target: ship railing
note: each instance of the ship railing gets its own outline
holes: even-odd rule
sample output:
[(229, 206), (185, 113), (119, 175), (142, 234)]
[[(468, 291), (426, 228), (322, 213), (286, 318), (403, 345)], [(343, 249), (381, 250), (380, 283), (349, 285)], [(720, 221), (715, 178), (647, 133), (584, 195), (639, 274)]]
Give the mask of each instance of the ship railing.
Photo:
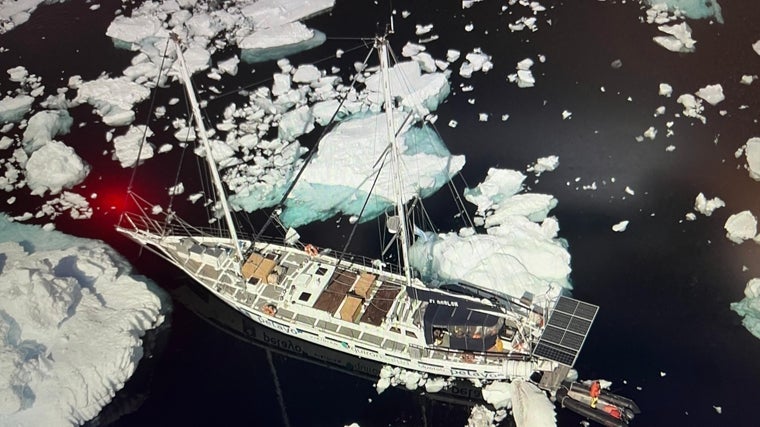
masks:
[(531, 359), (530, 354), (519, 352), (478, 352), (440, 348), (419, 347), (415, 346), (420, 352), (421, 358), (434, 359), (444, 359), (450, 361), (461, 361), (470, 360), (476, 364), (480, 362), (490, 365), (502, 365), (506, 360), (519, 361), (527, 361)]

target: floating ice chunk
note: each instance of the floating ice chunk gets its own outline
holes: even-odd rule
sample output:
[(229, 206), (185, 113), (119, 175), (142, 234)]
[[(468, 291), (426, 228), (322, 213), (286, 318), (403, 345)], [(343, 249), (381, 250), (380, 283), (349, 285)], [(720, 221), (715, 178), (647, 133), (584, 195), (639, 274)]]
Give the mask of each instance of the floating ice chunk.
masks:
[(37, 113), (30, 118), (24, 132), (22, 142), (27, 153), (31, 153), (42, 145), (51, 140), (56, 136), (68, 133), (73, 121), (67, 110), (45, 110)]
[(744, 153), (746, 157), (747, 164), (746, 166), (749, 172), (750, 177), (756, 181), (760, 181), (760, 137), (751, 137), (746, 143), (744, 147)]
[(452, 119), (452, 120), (449, 121), (448, 126), (452, 128), (457, 128), (455, 127), (459, 124), (458, 123), (457, 121)]
[(629, 223), (629, 221), (628, 220), (624, 220), (612, 226), (612, 230), (616, 232), (622, 232), (626, 230)]
[[(406, 110), (415, 112), (418, 116), (423, 117), (436, 109), (449, 93), (450, 89), (446, 75), (439, 72), (422, 74), (420, 64), (415, 61), (408, 61), (395, 64), (390, 70), (390, 84), (393, 97), (401, 98), (401, 103)], [(382, 92), (380, 75), (375, 73), (366, 79), (365, 83), (368, 94), (369, 101), (379, 107), (382, 101)]]
[(751, 85), (754, 81), (758, 79), (758, 76), (756, 75), (743, 75), (740, 81), (743, 84), (747, 85)]
[(723, 226), (727, 232), (726, 237), (733, 242), (739, 244), (746, 240), (754, 238), (757, 233), (757, 219), (748, 209), (739, 213), (731, 215)]
[(684, 116), (698, 118), (703, 124), (706, 123), (706, 118), (700, 114), (705, 109), (702, 105), (702, 101), (696, 98), (690, 94), (683, 94), (677, 98), (677, 102), (683, 105), (684, 109), (683, 112)]
[(21, 83), (24, 82), (28, 75), (29, 74), (25, 67), (21, 66), (17, 66), (7, 70), (9, 77), (9, 81)]
[(527, 172), (533, 172), (536, 176), (540, 176), (544, 172), (548, 172), (556, 170), (559, 164), (559, 157), (556, 155), (551, 155), (546, 157), (542, 157), (536, 160), (535, 164), (532, 165), (527, 168)]
[(464, 28), (466, 32), (471, 32), (474, 28), (474, 24), (470, 23), (467, 23)]
[(717, 209), (725, 206), (725, 202), (718, 197), (715, 197), (711, 199), (707, 199), (701, 191), (695, 199), (694, 209), (698, 212), (703, 214), (709, 217)]
[(659, 86), (659, 95), (667, 97), (671, 97), (673, 90), (672, 86), (666, 83), (660, 83)]
[[(115, 137), (113, 141), (114, 145), (114, 156), (120, 163), (123, 168), (132, 167), (137, 163), (139, 154), (139, 160), (142, 161), (153, 157), (154, 153), (152, 145), (147, 142), (147, 139), (153, 135), (152, 131), (144, 125), (130, 126), (125, 134)], [(143, 137), (145, 137), (145, 141), (143, 144)]]
[(522, 88), (533, 87), (535, 84), (535, 80), (530, 69), (534, 63), (530, 58), (526, 58), (519, 62), (516, 67), (517, 73), (508, 75), (508, 80), (511, 82), (517, 82), (518, 87)]
[[(325, 38), (324, 34), (309, 28), (300, 22), (290, 22), (278, 26), (257, 30), (238, 41), (238, 46), (244, 50), (242, 57), (247, 62), (257, 62), (277, 57), (280, 58), (287, 55), (282, 55), (282, 49), (289, 48), (294, 48), (296, 51), (315, 46), (321, 44)], [(270, 54), (264, 54), (266, 50), (270, 51)]]
[(626, 186), (624, 190), (625, 192), (626, 193), (630, 195), (635, 195), (635, 191), (628, 186)]
[(685, 215), (685, 219), (688, 221), (693, 221), (697, 219), (696, 215), (694, 213), (690, 212)]
[(505, 381), (495, 381), (483, 387), (482, 390), (483, 399), (496, 409), (511, 408), (512, 404), (513, 384)]
[(162, 24), (158, 17), (150, 15), (145, 15), (129, 16), (119, 15), (110, 23), (106, 31), (106, 35), (112, 38), (127, 44), (138, 44), (144, 39), (155, 36), (162, 28)]
[(452, 49), (448, 49), (447, 52), (446, 58), (448, 62), (453, 62), (459, 59), (461, 53), (457, 50)]
[(760, 278), (753, 278), (747, 282), (744, 292), (745, 297), (740, 301), (730, 305), (731, 309), (744, 318), (741, 321), (745, 328), (751, 332), (755, 337), (760, 338)]
[(426, 47), (422, 45), (408, 42), (403, 46), (401, 54), (405, 57), (412, 57), (426, 50)]
[(0, 124), (16, 122), (20, 121), (24, 116), (27, 113), (31, 110), (31, 106), (34, 100), (31, 96), (22, 94), (15, 97), (5, 96), (0, 102)]
[(567, 119), (571, 118), (572, 114), (573, 113), (567, 110), (563, 110), (562, 115), (563, 120), (567, 120)]
[(295, 83), (312, 83), (318, 80), (322, 77), (321, 73), (317, 67), (313, 65), (307, 64), (298, 67), (293, 75), (292, 80)]
[(180, 182), (176, 185), (169, 188), (167, 193), (171, 196), (183, 194), (185, 190), (184, 185), (184, 184)]
[(700, 89), (695, 94), (707, 102), (712, 105), (716, 105), (725, 99), (722, 86), (719, 84), (712, 85), (708, 85)]
[(219, 70), (227, 74), (234, 76), (238, 74), (238, 68), (240, 60), (236, 54), (230, 58), (218, 62), (217, 66)]
[(479, 113), (479, 121), (483, 122), (487, 122), (489, 117), (489, 114), (487, 113)]
[(752, 44), (753, 51), (754, 50), (759, 56), (760, 54), (760, 40), (759, 40)]
[(720, 6), (717, 1), (674, 0), (647, 0), (650, 5), (653, 5), (653, 8), (660, 4), (661, 10), (671, 10), (676, 17), (684, 16), (693, 19), (700, 19), (714, 17), (718, 23), (723, 23), (722, 11)]
[(43, 195), (47, 190), (52, 194), (57, 194), (64, 188), (71, 188), (84, 180), (89, 172), (90, 168), (75, 152), (72, 148), (58, 141), (50, 141), (32, 153), (26, 164), (26, 181), (33, 195)]
[(658, 26), (659, 30), (670, 35), (666, 36), (657, 36), (653, 37), (653, 40), (660, 45), (673, 52), (694, 52), (696, 41), (691, 38), (691, 29), (686, 22), (681, 22), (683, 23), (672, 25), (662, 25)]
[(434, 26), (433, 24), (421, 25), (417, 24), (416, 26), (415, 33), (417, 35), (423, 35), (428, 33), (432, 30)]
[(132, 109), (135, 104), (147, 99), (150, 94), (149, 89), (124, 77), (114, 79), (104, 77), (99, 79), (82, 83), (79, 87), (75, 102), (85, 102), (95, 107), (97, 113), (102, 117), (105, 123), (111, 126), (126, 126), (134, 120), (134, 113)]
[(644, 132), (643, 136), (652, 140), (656, 137), (657, 131), (653, 126), (651, 126)]
[(309, 107), (304, 105), (296, 109), (283, 114), (279, 124), (279, 128), (278, 137), (285, 141), (292, 141), (300, 136), (309, 132), (314, 129), (314, 117)]
[(517, 426), (556, 426), (556, 419), (555, 406), (549, 399), (545, 392), (538, 388), (535, 384), (520, 380), (515, 380), (513, 383), (513, 405), (512, 412)]

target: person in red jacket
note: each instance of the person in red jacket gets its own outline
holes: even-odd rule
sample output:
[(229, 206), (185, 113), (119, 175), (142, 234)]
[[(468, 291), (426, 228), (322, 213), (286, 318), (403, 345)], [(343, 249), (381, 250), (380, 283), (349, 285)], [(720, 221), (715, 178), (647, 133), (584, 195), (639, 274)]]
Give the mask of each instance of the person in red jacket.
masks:
[(599, 381), (594, 381), (591, 385), (589, 390), (589, 394), (591, 398), (591, 402), (590, 405), (592, 408), (596, 408), (596, 405), (601, 392), (601, 387)]

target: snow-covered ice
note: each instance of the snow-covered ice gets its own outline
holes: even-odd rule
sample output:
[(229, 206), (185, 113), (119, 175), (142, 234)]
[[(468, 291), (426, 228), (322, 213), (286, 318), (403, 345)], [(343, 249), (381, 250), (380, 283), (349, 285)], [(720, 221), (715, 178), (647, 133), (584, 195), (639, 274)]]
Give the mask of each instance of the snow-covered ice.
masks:
[(746, 157), (747, 167), (750, 177), (756, 181), (760, 181), (760, 137), (753, 137), (748, 139), (748, 140), (744, 146), (744, 153)]
[(51, 194), (57, 194), (64, 188), (69, 189), (82, 182), (89, 173), (90, 168), (76, 153), (74, 149), (59, 141), (50, 141), (31, 154), (26, 164), (26, 178), (28, 187), (34, 195), (42, 195), (49, 190)]
[(744, 292), (745, 297), (740, 301), (730, 305), (731, 309), (743, 317), (742, 323), (755, 337), (760, 338), (760, 278), (752, 278), (746, 285)]
[(146, 140), (153, 135), (152, 131), (144, 125), (138, 125), (136, 126), (130, 126), (125, 134), (117, 136), (113, 139), (114, 147), (114, 154), (115, 160), (118, 160), (123, 168), (132, 167), (137, 163), (139, 154), (139, 160), (142, 161), (153, 157), (154, 153), (152, 145), (146, 142), (142, 143), (144, 136)]
[(680, 24), (668, 25), (661, 25), (657, 28), (662, 32), (668, 34), (667, 36), (656, 36), (652, 38), (656, 43), (673, 52), (694, 52), (696, 41), (691, 36), (691, 27), (685, 22), (681, 22)]
[(535, 79), (530, 69), (534, 64), (533, 60), (529, 58), (525, 58), (516, 65), (517, 73), (507, 75), (508, 81), (516, 83), (518, 87), (523, 88), (533, 87), (535, 84)]
[(725, 206), (725, 202), (721, 199), (719, 197), (715, 197), (711, 199), (707, 199), (705, 195), (701, 191), (697, 196), (695, 200), (694, 209), (698, 212), (703, 214), (709, 217), (717, 209)]
[(168, 298), (159, 288), (142, 277), (131, 275), (129, 265), (113, 250), (101, 242), (71, 237), (55, 231), (43, 231), (39, 227), (12, 223), (0, 215), (0, 252), (4, 260), (0, 268), (0, 329), (4, 334), (0, 344), (0, 425), (72, 426), (81, 424), (94, 417), (112, 398), (134, 371), (143, 354), (141, 335), (161, 323), (169, 307)]
[(547, 172), (554, 171), (559, 165), (559, 158), (556, 154), (544, 157), (538, 158), (534, 164), (529, 166), (527, 169), (528, 172), (533, 172), (536, 176), (540, 176), (543, 172)]
[(725, 222), (724, 227), (727, 233), (726, 237), (735, 243), (739, 244), (746, 240), (755, 238), (757, 231), (757, 218), (748, 210), (747, 210), (731, 215)]
[(0, 124), (10, 123), (19, 121), (31, 110), (31, 106), (34, 101), (34, 98), (28, 95), (22, 94), (14, 97), (6, 96), (0, 100)]
[(722, 86), (719, 84), (715, 84), (709, 85), (699, 89), (695, 94), (713, 106), (716, 105), (725, 99)]

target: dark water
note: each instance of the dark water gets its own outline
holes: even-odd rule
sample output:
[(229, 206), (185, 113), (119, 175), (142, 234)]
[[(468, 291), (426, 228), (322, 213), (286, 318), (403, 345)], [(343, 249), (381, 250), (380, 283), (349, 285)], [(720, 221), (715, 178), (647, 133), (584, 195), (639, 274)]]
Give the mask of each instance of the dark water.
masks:
[[(471, 185), (481, 181), (489, 167), (522, 169), (539, 157), (556, 153), (561, 160), (558, 170), (526, 181), (533, 191), (551, 193), (560, 201), (554, 212), (572, 254), (574, 296), (602, 307), (576, 367), (582, 377), (613, 380), (613, 391), (634, 398), (644, 411), (634, 422), (639, 426), (755, 426), (753, 389), (760, 383), (760, 341), (747, 332), (728, 304), (741, 299), (746, 281), (760, 274), (760, 247), (750, 241), (739, 246), (726, 240), (722, 226), (729, 215), (747, 209), (759, 214), (758, 183), (751, 180), (732, 153), (757, 131), (757, 84), (748, 87), (738, 83), (742, 74), (759, 74), (760, 58), (750, 47), (760, 36), (757, 26), (760, 10), (752, 1), (721, 1), (725, 25), (689, 20), (698, 49), (693, 54), (671, 53), (651, 42), (657, 28), (638, 22), (644, 13), (635, 2), (602, 2), (587, 0), (548, 4), (551, 10), (539, 16), (539, 32), (510, 33), (506, 25), (529, 12), (516, 7), (513, 15), (501, 12), (502, 2), (487, 0), (463, 11), (457, 2), (418, 2), (394, 6), (413, 12), (409, 19), (396, 18), (396, 50), (414, 37), (414, 24), (433, 23), (440, 39), (427, 45), (434, 57), (443, 58), (448, 47), (466, 53), (477, 47), (494, 56), (495, 69), (466, 80), (453, 73), (453, 94), (439, 110), (438, 129), (452, 152), (468, 156), (464, 176)], [(115, 212), (109, 210), (130, 176), (102, 153), (111, 145), (104, 140), (105, 129), (86, 106), (71, 110), (76, 122), (88, 123), (62, 139), (95, 167), (80, 193), (98, 192), (95, 219), (85, 222), (56, 219), (57, 228), (72, 234), (103, 239), (133, 261), (137, 269), (171, 292), (176, 304), (169, 327), (150, 337), (152, 357), (142, 362), (138, 373), (96, 423), (118, 425), (275, 425), (314, 426), (463, 425), (474, 400), (459, 390), (447, 399), (394, 389), (378, 396), (372, 387), (373, 369), (354, 360), (335, 362), (333, 355), (315, 355), (296, 341), (286, 342), (218, 307), (175, 271), (114, 233)], [(40, 7), (28, 23), (0, 37), (0, 44), (11, 51), (0, 55), (0, 69), (24, 64), (50, 87), (63, 86), (70, 75), (81, 74), (86, 80), (105, 72), (118, 76), (133, 54), (115, 49), (104, 34), (116, 4), (105, 4), (94, 13), (81, 1)], [(339, 1), (333, 12), (310, 19), (309, 25), (329, 35), (323, 47), (291, 57), (293, 64), (319, 61), (360, 43), (331, 37), (372, 37), (390, 6), (363, 1)], [(716, 107), (706, 106), (707, 124), (672, 116), (681, 110), (674, 98), (713, 83), (722, 83), (727, 99)], [(522, 90), (505, 80), (519, 60), (546, 54), (547, 62), (533, 65), (536, 87)], [(138, 191), (161, 195), (175, 175), (159, 162), (147, 163), (149, 181), (137, 182)], [(722, 198), (728, 206), (693, 222), (681, 221), (699, 192)], [(261, 63), (251, 75), (249, 65), (224, 90), (267, 80), (275, 66)], [(322, 242), (343, 237), (350, 230), (343, 221), (338, 236), (327, 235), (323, 224), (303, 227), (304, 239)], [(4, 209), (16, 215), (40, 203), (19, 190), (19, 202)], [(451, 224), (454, 208), (447, 208), (436, 195), (432, 201), (440, 224)], [(563, 410), (557, 412), (560, 426), (577, 426), (580, 418)], [(654, 141), (633, 140), (651, 125), (660, 131)], [(660, 81), (674, 86), (673, 99), (656, 95)], [(234, 97), (210, 103), (209, 114), (218, 114)], [(631, 220), (627, 232), (614, 234), (609, 227), (622, 220)], [(363, 50), (339, 64), (345, 70), (366, 54)], [(359, 229), (360, 236), (374, 239), (376, 229), (371, 224)], [(674, 120), (675, 136), (665, 138), (665, 122)], [(651, 116), (660, 104), (668, 107), (664, 117)], [(474, 85), (474, 92), (460, 93), (459, 83)], [(200, 88), (218, 83), (197, 77)], [(489, 122), (478, 122), (480, 112), (491, 113)], [(596, 182), (598, 191), (575, 189)], [(561, 120), (562, 110), (572, 111), (572, 120)], [(619, 70), (609, 66), (616, 58), (624, 63)], [(454, 130), (445, 125), (453, 118), (460, 123)], [(462, 29), (470, 21), (476, 25), (471, 33)], [(145, 117), (147, 104), (140, 107), (137, 117)], [(626, 185), (637, 192), (633, 197), (624, 192)], [(314, 361), (328, 359), (330, 368)]]

